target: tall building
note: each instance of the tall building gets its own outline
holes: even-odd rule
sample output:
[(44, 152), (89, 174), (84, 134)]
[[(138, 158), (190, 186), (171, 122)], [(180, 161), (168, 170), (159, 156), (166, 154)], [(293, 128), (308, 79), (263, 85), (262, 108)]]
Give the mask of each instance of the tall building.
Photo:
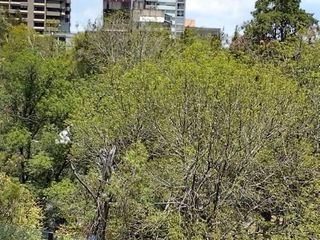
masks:
[(184, 32), (185, 18), (186, 0), (147, 0), (149, 1), (145, 1), (145, 8), (148, 9), (154, 9), (161, 10), (165, 12), (165, 21), (169, 23), (170, 23), (172, 33), (176, 34), (180, 34)]
[(0, 0), (0, 6), (8, 10), (13, 16), (18, 17), (30, 27), (41, 33), (70, 33), (70, 26), (71, 0)]
[[(174, 35), (178, 35), (184, 32), (185, 18), (186, 0), (104, 0), (104, 13), (107, 14), (113, 11), (119, 10), (128, 11), (139, 10), (143, 14), (147, 14), (146, 16), (142, 15), (139, 17), (140, 21), (146, 21), (151, 22), (154, 20), (159, 23), (162, 18), (160, 16), (162, 12), (163, 18), (163, 23), (170, 26), (171, 30)], [(153, 19), (152, 14), (156, 15)], [(149, 12), (146, 10), (150, 10)]]

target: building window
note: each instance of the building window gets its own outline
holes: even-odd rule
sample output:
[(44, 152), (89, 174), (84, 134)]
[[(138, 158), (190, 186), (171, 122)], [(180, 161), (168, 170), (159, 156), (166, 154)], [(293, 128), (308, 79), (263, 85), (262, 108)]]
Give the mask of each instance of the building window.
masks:
[(184, 11), (177, 11), (177, 16), (180, 17), (184, 17)]
[(37, 19), (44, 19), (44, 14), (34, 14), (34, 18)]
[(44, 27), (44, 22), (34, 22), (34, 26), (37, 27)]
[(44, 6), (34, 6), (34, 11), (44, 11)]
[(178, 3), (177, 8), (180, 9), (184, 10), (185, 8), (185, 4), (183, 3)]

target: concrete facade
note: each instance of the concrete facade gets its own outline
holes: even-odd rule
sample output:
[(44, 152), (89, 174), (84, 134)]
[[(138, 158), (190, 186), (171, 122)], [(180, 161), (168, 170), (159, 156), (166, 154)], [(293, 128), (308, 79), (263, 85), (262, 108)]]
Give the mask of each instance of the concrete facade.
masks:
[(8, 10), (11, 15), (19, 17), (26, 23), (28, 27), (32, 28), (41, 33), (70, 33), (70, 26), (71, 0), (0, 0), (0, 6)]
[[(135, 21), (139, 20), (139, 22), (153, 22), (160, 23), (161, 21), (167, 26), (169, 26), (173, 35), (179, 35), (184, 32), (185, 24), (185, 18), (186, 0), (104, 0), (104, 11), (106, 15), (111, 12), (119, 10), (128, 11), (135, 11), (135, 15), (134, 19)], [(136, 15), (138, 11), (139, 10), (142, 16), (138, 17)]]
[(123, 10), (126, 11), (130, 11), (131, 7), (132, 7), (133, 1), (131, 0), (103, 0), (103, 7), (105, 14), (107, 14), (113, 11)]

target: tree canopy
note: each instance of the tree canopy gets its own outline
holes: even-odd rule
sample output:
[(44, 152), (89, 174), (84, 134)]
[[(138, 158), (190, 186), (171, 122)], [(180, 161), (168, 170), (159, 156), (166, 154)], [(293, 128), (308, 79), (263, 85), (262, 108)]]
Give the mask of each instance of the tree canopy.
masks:
[(252, 38), (255, 42), (259, 43), (261, 40), (266, 41), (273, 39), (284, 41), (292, 36), (295, 36), (299, 31), (303, 29), (308, 29), (318, 22), (317, 21), (312, 14), (308, 13), (300, 7), (301, 0), (257, 0), (255, 4), (255, 9), (252, 13), (253, 19), (249, 23), (245, 25), (245, 35), (250, 38)]
[[(304, 38), (294, 41), (282, 41), (277, 37), (269, 42), (251, 48), (244, 44), (224, 49), (218, 40), (187, 34), (178, 39), (171, 39), (168, 31), (151, 29), (137, 29), (120, 33), (100, 28), (77, 35), (72, 46), (68, 47), (50, 36), (41, 36), (24, 26), (12, 26), (7, 29), (6, 40), (0, 45), (0, 239), (41, 239), (41, 231), (52, 231), (60, 239), (137, 239), (166, 239), (170, 240), (193, 239), (320, 239), (319, 201), (320, 185), (320, 134), (320, 77), (319, 73), (320, 55), (320, 41), (316, 38), (311, 42)], [(125, 29), (128, 25), (120, 18), (107, 23), (114, 27), (121, 26)], [(296, 1), (287, 1), (294, 11), (300, 4)], [(267, 1), (258, 1), (256, 5), (261, 12)], [(293, 23), (283, 31), (287, 34), (293, 29)]]

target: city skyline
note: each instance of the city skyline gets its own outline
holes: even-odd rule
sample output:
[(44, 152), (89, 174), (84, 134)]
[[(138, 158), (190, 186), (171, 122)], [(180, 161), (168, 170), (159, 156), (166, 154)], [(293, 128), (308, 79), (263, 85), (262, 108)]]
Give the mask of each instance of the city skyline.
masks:
[[(242, 23), (251, 19), (251, 12), (254, 8), (255, 0), (187, 0), (186, 7), (186, 18), (196, 19), (197, 26), (202, 27), (213, 27), (224, 28), (225, 32), (232, 35), (236, 25), (241, 25)], [(93, 21), (96, 19), (101, 19), (103, 10), (102, 0), (72, 0), (71, 32), (82, 31), (86, 26), (89, 20)], [(308, 13), (314, 13), (316, 18), (320, 19), (320, 0), (303, 0), (301, 5)]]

